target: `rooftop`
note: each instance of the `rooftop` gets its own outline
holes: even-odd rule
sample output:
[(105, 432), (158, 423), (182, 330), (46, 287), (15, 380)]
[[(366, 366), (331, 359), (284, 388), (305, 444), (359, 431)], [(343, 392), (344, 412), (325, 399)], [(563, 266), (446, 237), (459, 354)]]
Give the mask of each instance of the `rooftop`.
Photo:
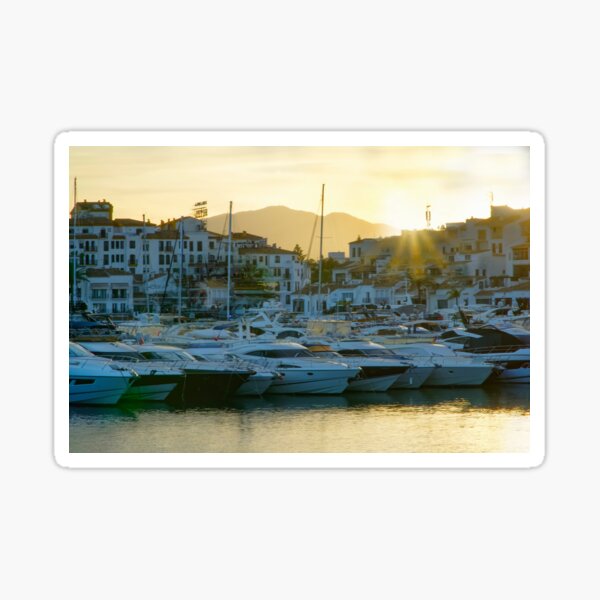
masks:
[(239, 249), (239, 254), (279, 254), (298, 255), (294, 251), (277, 248), (266, 246), (267, 247), (247, 248), (243, 248)]
[(86, 276), (89, 278), (108, 278), (112, 276), (125, 276), (134, 277), (130, 272), (119, 269), (108, 268), (106, 269), (99, 269), (87, 268), (86, 271)]

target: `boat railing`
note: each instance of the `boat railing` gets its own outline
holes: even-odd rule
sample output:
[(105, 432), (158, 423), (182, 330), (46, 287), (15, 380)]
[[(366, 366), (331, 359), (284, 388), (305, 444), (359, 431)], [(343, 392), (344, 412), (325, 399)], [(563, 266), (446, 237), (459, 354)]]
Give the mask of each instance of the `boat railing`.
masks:
[(516, 352), (520, 350), (528, 350), (531, 348), (529, 346), (521, 345), (501, 345), (497, 346), (474, 347), (468, 348), (462, 348), (456, 351), (472, 354), (477, 354), (512, 353)]
[(69, 365), (85, 367), (91, 366), (95, 368), (103, 370), (118, 371), (123, 373), (136, 374), (134, 368), (129, 368), (116, 364), (114, 361), (95, 356), (69, 356)]
[(93, 327), (77, 327), (69, 329), (69, 339), (72, 341), (117, 341), (121, 339), (122, 333), (118, 332), (113, 329)]

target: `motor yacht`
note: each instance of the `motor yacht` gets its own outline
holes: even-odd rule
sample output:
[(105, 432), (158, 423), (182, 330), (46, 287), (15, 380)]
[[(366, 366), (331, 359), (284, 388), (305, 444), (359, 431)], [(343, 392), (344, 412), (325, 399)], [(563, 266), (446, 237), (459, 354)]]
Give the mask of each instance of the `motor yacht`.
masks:
[(173, 346), (158, 344), (145, 344), (139, 345), (131, 344), (132, 349), (142, 355), (145, 359), (182, 370), (185, 375), (182, 391), (179, 397), (171, 401), (178, 402), (185, 406), (217, 406), (235, 394), (239, 387), (244, 383), (256, 372), (252, 369), (244, 366), (236, 366), (218, 361), (196, 360), (193, 356), (183, 349)]
[(119, 342), (92, 342), (80, 341), (79, 345), (94, 355), (100, 357), (113, 360), (117, 366), (132, 368), (138, 374), (138, 378), (121, 398), (122, 402), (151, 402), (155, 401), (162, 402), (167, 401), (173, 396), (177, 394), (179, 389), (184, 383), (184, 374), (182, 370), (164, 364), (149, 362), (129, 345)]
[(69, 347), (69, 405), (115, 405), (137, 379), (136, 373), (132, 370), (115, 364), (109, 360), (100, 359), (75, 344), (70, 342)]
[(425, 381), (429, 378), (433, 371), (433, 366), (414, 362), (408, 358), (398, 356), (392, 349), (368, 340), (351, 338), (341, 340), (333, 343), (332, 348), (340, 354), (344, 359), (353, 357), (370, 358), (389, 361), (394, 361), (405, 369), (396, 379), (392, 384), (389, 389), (416, 389), (422, 386)]
[(283, 378), (273, 381), (269, 389), (269, 394), (335, 394), (342, 393), (348, 386), (350, 381), (357, 377), (360, 372), (359, 368), (349, 366), (338, 361), (320, 359), (300, 344), (293, 342), (257, 342), (255, 343), (244, 343), (230, 348), (230, 353), (268, 369), (274, 370), (281, 374)]
[(455, 351), (460, 355), (468, 356), (481, 362), (492, 363), (501, 368), (492, 380), (504, 383), (530, 383), (530, 333), (527, 329), (513, 325), (509, 326), (487, 325), (479, 327), (457, 328), (449, 330), (440, 336), (439, 341)]
[(236, 368), (248, 368), (255, 372), (235, 391), (235, 396), (262, 396), (267, 392), (273, 382), (278, 379), (282, 379), (282, 376), (277, 372), (270, 369), (263, 368), (257, 364), (253, 364), (238, 357), (230, 353), (228, 347), (221, 342), (214, 341), (212, 342), (197, 342), (187, 346), (184, 350), (199, 361), (218, 361)]
[(328, 342), (321, 340), (310, 341), (302, 340), (302, 345), (319, 358), (341, 362), (360, 369), (359, 375), (349, 382), (346, 392), (384, 392), (391, 388), (398, 378), (407, 372), (410, 367), (409, 363), (401, 364), (393, 356), (391, 360), (374, 356), (368, 356), (364, 354), (347, 354), (343, 355), (333, 349)]
[(417, 365), (433, 367), (431, 374), (422, 385), (427, 386), (476, 386), (481, 385), (486, 381), (496, 372), (502, 369), (493, 364), (458, 355), (449, 348), (441, 344), (414, 343), (388, 347), (404, 359), (413, 361)]

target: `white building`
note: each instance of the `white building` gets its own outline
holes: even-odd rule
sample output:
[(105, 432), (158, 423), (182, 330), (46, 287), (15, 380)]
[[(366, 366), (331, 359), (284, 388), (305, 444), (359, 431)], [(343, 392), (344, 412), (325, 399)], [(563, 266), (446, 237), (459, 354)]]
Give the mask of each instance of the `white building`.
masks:
[(239, 249), (240, 265), (243, 266), (256, 268), (257, 278), (269, 285), (283, 307), (292, 310), (292, 296), (299, 293), (302, 288), (310, 282), (310, 270), (309, 266), (301, 262), (296, 252), (271, 246), (262, 247), (247, 247)]
[(133, 275), (128, 272), (116, 269), (104, 269), (88, 268), (85, 275), (77, 280), (78, 293), (76, 298), (86, 304), (90, 312), (114, 315), (123, 315), (131, 313), (133, 309)]

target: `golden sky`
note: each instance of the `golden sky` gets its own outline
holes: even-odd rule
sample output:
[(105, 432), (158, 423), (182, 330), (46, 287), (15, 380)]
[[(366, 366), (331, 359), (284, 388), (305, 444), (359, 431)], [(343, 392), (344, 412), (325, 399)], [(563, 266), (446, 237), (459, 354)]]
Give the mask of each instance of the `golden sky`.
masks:
[(400, 229), (419, 229), (425, 227), (425, 206), (430, 203), (433, 228), (448, 222), (489, 216), (491, 191), (494, 196), (494, 204), (529, 208), (529, 147), (141, 147), (135, 147), (72, 147), (70, 157), (71, 194), (70, 207), (73, 202), (72, 177), (77, 177), (78, 201), (106, 199), (114, 205), (116, 218), (142, 219), (143, 213), (152, 223), (190, 214), (195, 202), (208, 201), (209, 216), (226, 212), (232, 200), (234, 213), (274, 205), (284, 205), (297, 209), (318, 213), (322, 183), (326, 184), (325, 213), (345, 212), (368, 221), (387, 224)]

